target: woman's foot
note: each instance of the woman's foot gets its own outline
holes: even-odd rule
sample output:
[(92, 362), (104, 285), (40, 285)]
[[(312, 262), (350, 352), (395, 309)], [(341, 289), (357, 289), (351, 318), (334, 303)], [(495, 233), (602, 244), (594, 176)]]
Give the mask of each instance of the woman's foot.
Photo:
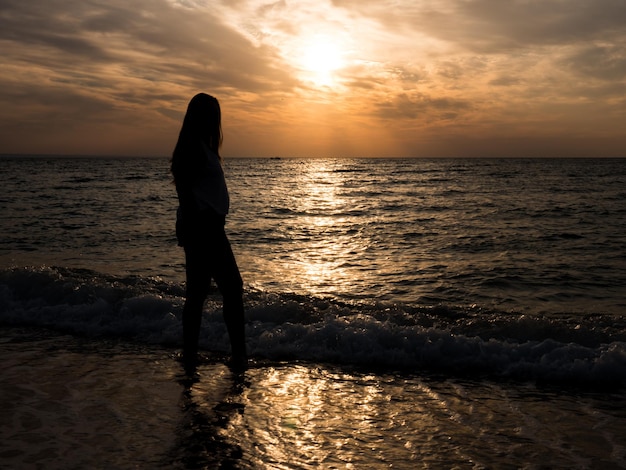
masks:
[(228, 364), (229, 368), (234, 372), (243, 372), (247, 370), (248, 364), (248, 360), (246, 355), (233, 355), (230, 360)]
[(198, 365), (197, 354), (196, 352), (183, 351), (182, 358), (182, 363), (186, 374), (191, 376), (195, 373)]

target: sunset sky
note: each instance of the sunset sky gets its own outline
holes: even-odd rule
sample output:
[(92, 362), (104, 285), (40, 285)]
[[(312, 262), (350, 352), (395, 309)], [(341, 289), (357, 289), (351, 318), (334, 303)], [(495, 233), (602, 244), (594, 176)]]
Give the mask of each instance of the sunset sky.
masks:
[(450, 156), (626, 156), (626, 1), (620, 0), (313, 0), (269, 2), (260, 0), (0, 0), (0, 153), (127, 155), (170, 155), (189, 99), (200, 90), (214, 95), (222, 102), (225, 156), (427, 157)]

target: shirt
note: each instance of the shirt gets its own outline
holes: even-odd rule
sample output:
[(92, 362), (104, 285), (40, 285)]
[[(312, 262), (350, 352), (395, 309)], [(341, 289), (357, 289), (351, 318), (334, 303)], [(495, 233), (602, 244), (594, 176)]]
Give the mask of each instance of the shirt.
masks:
[(205, 155), (205, 160), (197, 178), (195, 178), (192, 184), (191, 191), (195, 199), (196, 205), (200, 211), (211, 209), (220, 215), (226, 215), (229, 211), (229, 195), (222, 166), (219, 157), (213, 152), (203, 143), (202, 145)]

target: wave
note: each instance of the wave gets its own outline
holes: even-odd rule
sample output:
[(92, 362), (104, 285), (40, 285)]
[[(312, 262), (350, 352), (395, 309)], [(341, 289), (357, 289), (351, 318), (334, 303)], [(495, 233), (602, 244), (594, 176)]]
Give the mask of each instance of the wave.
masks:
[[(298, 294), (270, 292), (247, 288), (246, 297), (248, 347), (252, 356), (274, 360), (297, 360), (355, 365), (393, 371), (429, 372), (522, 380), (564, 381), (588, 384), (611, 382), (626, 386), (626, 321), (624, 317), (593, 315), (530, 316), (504, 312), (487, 311), (476, 306), (451, 306), (426, 307), (376, 302), (346, 302)], [(10, 268), (0, 271), (0, 326), (42, 327), (83, 336), (121, 338), (169, 347), (180, 347), (181, 317), (185, 291), (182, 286), (155, 278), (109, 275), (88, 270), (57, 267)], [(206, 304), (200, 343), (202, 348), (218, 352), (228, 352), (228, 337), (222, 318), (220, 296), (211, 294)]]

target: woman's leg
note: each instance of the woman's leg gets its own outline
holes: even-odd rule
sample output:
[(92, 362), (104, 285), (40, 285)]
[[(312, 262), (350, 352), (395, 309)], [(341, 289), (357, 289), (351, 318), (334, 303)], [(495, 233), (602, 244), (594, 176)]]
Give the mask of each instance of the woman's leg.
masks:
[(186, 263), (186, 298), (183, 310), (182, 318), (183, 334), (183, 360), (185, 368), (188, 372), (194, 372), (197, 362), (197, 354), (203, 307), (204, 303), (210, 287), (210, 273), (208, 269), (207, 262), (203, 257), (202, 251), (193, 249), (193, 247), (185, 247)]
[(247, 355), (245, 337), (245, 319), (243, 301), (243, 282), (233, 253), (229, 241), (224, 233), (218, 244), (219, 261), (215, 267), (213, 277), (223, 297), (223, 310), (224, 320), (228, 331), (231, 344), (231, 351), (233, 366), (240, 368), (245, 368), (247, 363)]
[(183, 310), (183, 316), (182, 320), (183, 328), (183, 360), (185, 368), (192, 371), (196, 367), (200, 327), (201, 326), (202, 310), (204, 303), (204, 298), (193, 297), (187, 296)]
[(231, 344), (231, 353), (234, 366), (244, 368), (247, 362), (247, 356), (245, 336), (245, 322), (243, 302), (243, 293), (241, 288), (235, 289), (223, 293), (223, 306), (224, 320), (226, 324)]

